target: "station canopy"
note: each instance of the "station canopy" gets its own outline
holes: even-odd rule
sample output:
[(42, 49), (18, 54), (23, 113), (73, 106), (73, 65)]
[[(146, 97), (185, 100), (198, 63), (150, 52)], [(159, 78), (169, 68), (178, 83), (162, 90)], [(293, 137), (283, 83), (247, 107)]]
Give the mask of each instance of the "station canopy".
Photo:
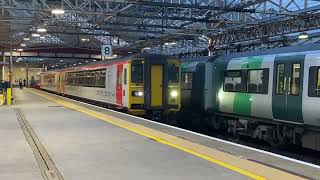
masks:
[[(233, 51), (245, 51), (260, 48), (284, 46), (318, 42), (320, 20), (319, 16), (320, 2), (315, 0), (284, 0), (280, 1), (268, 0), (112, 0), (0, 0), (0, 48), (2, 52), (10, 50), (28, 52), (49, 52), (79, 54), (83, 53), (92, 54), (100, 54), (100, 48), (102, 44), (112, 44), (115, 54), (122, 55), (144, 51), (148, 52), (175, 55), (184, 55), (189, 54), (206, 55), (209, 50), (215, 53), (227, 53)], [(308, 38), (301, 38), (303, 34)], [(38, 60), (42, 58), (34, 58)]]

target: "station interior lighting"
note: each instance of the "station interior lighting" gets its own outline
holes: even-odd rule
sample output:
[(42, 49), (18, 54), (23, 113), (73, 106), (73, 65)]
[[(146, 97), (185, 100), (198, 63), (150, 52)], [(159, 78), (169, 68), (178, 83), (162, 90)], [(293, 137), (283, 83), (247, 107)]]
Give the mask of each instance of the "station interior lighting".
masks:
[(169, 42), (171, 43), (166, 43), (163, 45), (167, 46), (171, 46), (176, 45), (176, 42)]
[(33, 35), (32, 33), (32, 37), (40, 37), (40, 34), (38, 34), (34, 33)]
[(24, 41), (30, 41), (30, 38), (23, 38)]
[(87, 38), (82, 38), (81, 41), (85, 42), (89, 42), (91, 40)]
[(50, 12), (53, 14), (57, 15), (61, 15), (65, 13), (66, 12), (62, 9), (54, 9)]
[(47, 31), (45, 28), (39, 28), (38, 27), (37, 32), (43, 33)]
[(26, 44), (20, 44), (20, 46), (25, 47), (26, 47)]
[(298, 37), (300, 39), (305, 39), (309, 38), (309, 37), (308, 33), (304, 32), (303, 33), (302, 31)]
[(43, 36), (41, 36), (40, 39), (45, 39), (45, 37)]

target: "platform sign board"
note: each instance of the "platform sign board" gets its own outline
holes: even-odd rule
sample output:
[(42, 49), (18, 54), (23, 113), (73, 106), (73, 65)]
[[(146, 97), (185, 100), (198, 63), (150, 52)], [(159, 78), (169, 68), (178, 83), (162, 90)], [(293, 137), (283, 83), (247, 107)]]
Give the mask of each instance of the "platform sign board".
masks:
[(102, 57), (112, 57), (113, 56), (112, 45), (110, 44), (106, 44), (108, 45), (102, 45), (101, 48), (101, 53)]

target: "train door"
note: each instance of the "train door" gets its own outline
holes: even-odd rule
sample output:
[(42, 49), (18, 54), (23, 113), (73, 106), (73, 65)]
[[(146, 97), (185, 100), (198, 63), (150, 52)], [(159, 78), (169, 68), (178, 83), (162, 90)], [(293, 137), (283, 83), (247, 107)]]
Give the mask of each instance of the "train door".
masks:
[(117, 75), (116, 90), (116, 102), (118, 105), (122, 105), (122, 80), (123, 68), (123, 64), (118, 64), (117, 67)]
[(62, 93), (64, 93), (65, 89), (65, 74), (66, 73), (62, 72), (60, 73), (61, 77), (60, 80), (61, 78), (60, 87), (61, 88), (60, 91)]
[(151, 65), (151, 106), (154, 107), (161, 107), (163, 103), (162, 101), (163, 99), (163, 65), (159, 65), (153, 64), (155, 65)]
[(122, 100), (123, 106), (128, 107), (128, 97), (129, 93), (128, 82), (129, 84), (128, 79), (128, 64), (124, 64), (123, 67), (123, 79), (122, 77), (123, 81), (122, 92), (123, 98)]
[(302, 98), (304, 66), (304, 56), (288, 56), (284, 57), (278, 57), (275, 59), (274, 68), (273, 96), (273, 101), (272, 105), (273, 115), (275, 119), (276, 119), (301, 123), (303, 122), (302, 113)]

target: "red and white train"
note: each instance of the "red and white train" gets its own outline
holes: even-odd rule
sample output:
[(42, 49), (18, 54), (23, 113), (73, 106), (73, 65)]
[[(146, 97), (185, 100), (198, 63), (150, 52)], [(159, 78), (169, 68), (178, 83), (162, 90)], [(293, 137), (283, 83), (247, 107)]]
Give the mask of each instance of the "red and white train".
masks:
[(101, 102), (135, 115), (151, 115), (155, 117), (177, 112), (180, 108), (180, 62), (177, 58), (162, 55), (146, 54), (137, 54), (128, 57), (124, 57), (111, 60), (102, 61), (86, 65), (56, 70), (48, 71), (41, 74), (41, 84), (40, 88), (49, 91), (65, 95), (68, 95)]

